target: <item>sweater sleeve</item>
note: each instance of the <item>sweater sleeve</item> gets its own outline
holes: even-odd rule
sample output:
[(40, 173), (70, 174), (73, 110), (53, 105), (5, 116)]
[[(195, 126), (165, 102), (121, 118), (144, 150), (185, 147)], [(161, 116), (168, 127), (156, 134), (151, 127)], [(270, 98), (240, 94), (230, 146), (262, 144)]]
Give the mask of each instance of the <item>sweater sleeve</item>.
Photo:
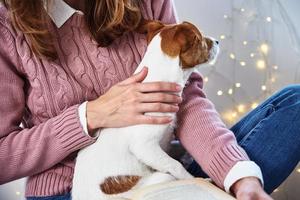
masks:
[(203, 89), (203, 83), (202, 78), (198, 73), (193, 73), (190, 78), (183, 92), (183, 101), (180, 106), (180, 109), (178, 113), (178, 127), (176, 131), (177, 136), (183, 145), (192, 156), (200, 165), (204, 171), (208, 174), (219, 187), (224, 188), (224, 181), (226, 176), (230, 170), (237, 162), (242, 161), (249, 160), (249, 159), (245, 151), (238, 145), (234, 135), (225, 125), (221, 120), (219, 115), (212, 104), (205, 96)]
[(60, 114), (55, 117), (49, 119), (43, 123), (29, 128), (22, 128), (19, 126), (23, 117), (25, 106), (25, 101), (26, 97), (23, 89), (25, 81), (18, 69), (18, 55), (15, 46), (14, 38), (9, 29), (0, 21), (0, 121), (0, 184), (8, 182), (22, 177), (34, 175), (47, 169), (60, 162), (71, 153), (84, 147), (94, 142), (94, 139), (84, 134), (83, 128), (80, 123), (78, 111), (79, 105), (74, 105), (65, 110)]
[(163, 22), (163, 23), (170, 24), (175, 23), (179, 20), (177, 20), (177, 15), (173, 1), (174, 0), (143, 0), (144, 3), (142, 5), (142, 12), (144, 16), (144, 18), (154, 20), (159, 20)]

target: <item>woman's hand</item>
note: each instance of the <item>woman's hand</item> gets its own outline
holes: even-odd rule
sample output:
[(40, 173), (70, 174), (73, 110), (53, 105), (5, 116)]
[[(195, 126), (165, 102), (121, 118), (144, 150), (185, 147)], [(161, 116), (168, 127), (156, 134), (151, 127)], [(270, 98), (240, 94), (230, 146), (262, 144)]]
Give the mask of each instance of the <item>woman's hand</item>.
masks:
[(260, 182), (257, 178), (253, 177), (246, 177), (248, 178), (244, 178), (236, 182), (231, 188), (231, 190), (235, 195), (237, 199), (238, 200), (273, 200), (263, 189)]
[[(161, 116), (152, 116), (144, 115), (145, 112), (176, 112), (179, 110), (178, 105), (183, 100), (179, 96), (175, 94), (181, 91), (181, 87), (174, 83), (160, 82), (140, 83), (146, 78), (148, 71), (145, 67), (142, 71), (115, 85), (106, 93), (97, 99), (87, 103), (87, 122), (89, 131), (102, 127), (122, 127), (139, 124), (164, 124), (172, 121), (171, 117)], [(172, 93), (174, 94), (167, 94), (166, 92)]]

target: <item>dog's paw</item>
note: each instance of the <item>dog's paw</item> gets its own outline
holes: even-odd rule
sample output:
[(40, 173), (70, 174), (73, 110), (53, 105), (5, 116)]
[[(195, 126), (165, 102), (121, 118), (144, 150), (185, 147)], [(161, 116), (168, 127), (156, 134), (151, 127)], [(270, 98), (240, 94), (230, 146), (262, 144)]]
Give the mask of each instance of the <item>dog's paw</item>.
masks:
[(177, 179), (190, 179), (194, 177), (188, 172), (187, 171), (179, 162), (178, 165), (174, 166), (170, 169), (169, 173), (175, 177)]

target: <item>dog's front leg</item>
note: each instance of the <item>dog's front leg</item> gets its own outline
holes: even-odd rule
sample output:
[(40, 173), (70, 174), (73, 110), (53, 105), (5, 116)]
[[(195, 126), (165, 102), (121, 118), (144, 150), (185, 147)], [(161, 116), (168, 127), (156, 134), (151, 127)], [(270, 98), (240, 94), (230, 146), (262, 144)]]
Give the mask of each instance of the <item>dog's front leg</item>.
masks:
[(188, 179), (193, 177), (193, 176), (189, 174), (186, 170), (181, 164), (181, 163), (176, 160), (172, 158), (165, 152), (162, 149), (159, 145), (157, 141), (153, 140), (147, 141), (139, 140), (130, 146), (130, 149), (133, 154), (142, 162), (148, 166), (158, 171), (166, 173), (170, 173), (173, 176), (178, 179)]

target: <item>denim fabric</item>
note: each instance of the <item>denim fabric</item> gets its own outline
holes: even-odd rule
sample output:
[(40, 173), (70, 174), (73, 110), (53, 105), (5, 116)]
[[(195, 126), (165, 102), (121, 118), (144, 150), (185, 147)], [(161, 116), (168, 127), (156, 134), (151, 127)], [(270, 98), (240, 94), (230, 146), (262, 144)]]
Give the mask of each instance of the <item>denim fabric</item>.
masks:
[(53, 196), (43, 197), (27, 197), (26, 200), (71, 200), (71, 196), (68, 192), (68, 194), (62, 195)]
[[(264, 188), (269, 194), (280, 185), (288, 176), (296, 166), (300, 159), (300, 85), (292, 85), (287, 87), (275, 94), (247, 115), (239, 122), (231, 128), (231, 129), (235, 135), (240, 146), (244, 148), (251, 160), (255, 161), (260, 167), (262, 171), (264, 180)], [(207, 177), (207, 176), (196, 162), (193, 162), (188, 169), (194, 176), (203, 177)]]

